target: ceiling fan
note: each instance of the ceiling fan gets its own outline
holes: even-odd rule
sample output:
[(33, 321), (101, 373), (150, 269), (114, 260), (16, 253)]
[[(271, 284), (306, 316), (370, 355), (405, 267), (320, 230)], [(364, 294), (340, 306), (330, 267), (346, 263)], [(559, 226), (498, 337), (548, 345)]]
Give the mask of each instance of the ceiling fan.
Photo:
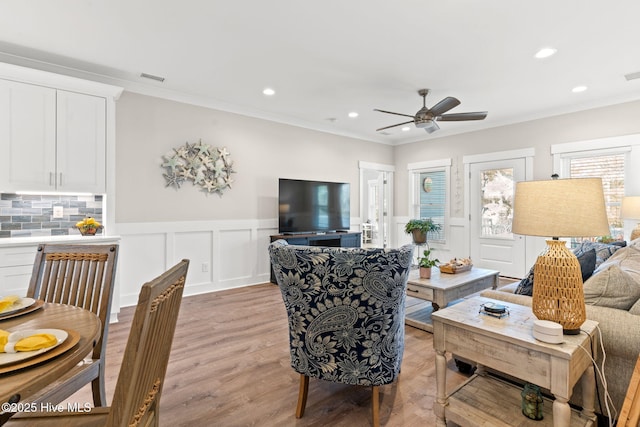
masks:
[(429, 93), (429, 89), (421, 89), (417, 92), (423, 99), (423, 107), (414, 115), (416, 116), (377, 109), (373, 109), (375, 111), (413, 118), (412, 120), (397, 124), (376, 129), (378, 131), (415, 122), (415, 126), (419, 128), (424, 128), (427, 133), (432, 133), (440, 128), (435, 121), (455, 121), (482, 120), (486, 118), (488, 112), (475, 112), (463, 113), (443, 114), (460, 104), (459, 100), (453, 97), (446, 97), (439, 102), (430, 109), (426, 107), (425, 102), (426, 97)]

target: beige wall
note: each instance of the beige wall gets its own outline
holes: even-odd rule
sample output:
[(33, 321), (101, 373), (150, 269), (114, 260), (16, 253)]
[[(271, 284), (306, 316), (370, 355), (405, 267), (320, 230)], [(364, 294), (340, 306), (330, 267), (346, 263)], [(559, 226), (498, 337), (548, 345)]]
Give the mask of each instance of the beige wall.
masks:
[[(186, 221), (228, 219), (276, 219), (277, 203), (277, 179), (281, 177), (351, 182), (352, 187), (351, 218), (359, 217), (359, 178), (358, 161), (396, 165), (394, 216), (408, 216), (407, 167), (408, 163), (447, 158), (453, 158), (453, 170), (463, 170), (462, 156), (535, 147), (534, 179), (547, 179), (552, 172), (551, 145), (561, 143), (640, 133), (640, 101), (600, 108), (394, 147), (305, 129), (187, 104), (127, 92), (117, 101), (117, 145), (116, 222)], [(166, 186), (161, 167), (162, 157), (186, 142), (196, 142), (201, 138), (207, 144), (227, 147), (235, 164), (234, 186), (221, 197), (213, 194), (206, 195), (187, 182), (178, 190)], [(452, 199), (452, 207), (458, 202)]]
[[(394, 150), (396, 171), (394, 212), (396, 216), (407, 216), (409, 211), (407, 166), (409, 163), (449, 158), (453, 160), (452, 170), (464, 170), (462, 162), (463, 156), (529, 148), (535, 148), (534, 168), (533, 173), (535, 179), (549, 179), (552, 172), (552, 159), (549, 146), (555, 144), (640, 133), (640, 101), (621, 104), (536, 120), (469, 133), (398, 146)], [(457, 202), (452, 194), (451, 205), (455, 207)], [(451, 212), (456, 212), (452, 207)]]
[[(393, 147), (346, 137), (342, 137), (220, 111), (132, 93), (126, 91), (117, 102), (116, 131), (116, 223), (135, 222), (184, 221), (231, 219), (268, 219), (277, 217), (278, 177), (351, 182), (351, 218), (359, 217), (359, 179), (358, 160), (393, 165)], [(220, 197), (214, 194), (207, 195), (189, 183), (185, 183), (180, 190), (165, 186), (161, 165), (163, 156), (186, 142), (196, 142), (200, 140), (216, 147), (226, 146), (234, 163), (235, 169), (233, 188)]]

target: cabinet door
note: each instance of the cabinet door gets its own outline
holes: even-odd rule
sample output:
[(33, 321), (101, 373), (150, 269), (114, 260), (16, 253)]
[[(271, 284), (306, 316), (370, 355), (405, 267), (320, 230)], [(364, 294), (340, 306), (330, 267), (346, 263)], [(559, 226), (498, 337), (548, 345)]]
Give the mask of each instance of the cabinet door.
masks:
[(55, 190), (55, 166), (56, 156), (55, 149), (56, 91), (53, 89), (10, 81), (0, 80), (0, 191), (11, 192), (23, 190), (50, 191)]
[(57, 170), (56, 180), (58, 191), (65, 191), (99, 193), (106, 193), (106, 98), (58, 90), (57, 95)]

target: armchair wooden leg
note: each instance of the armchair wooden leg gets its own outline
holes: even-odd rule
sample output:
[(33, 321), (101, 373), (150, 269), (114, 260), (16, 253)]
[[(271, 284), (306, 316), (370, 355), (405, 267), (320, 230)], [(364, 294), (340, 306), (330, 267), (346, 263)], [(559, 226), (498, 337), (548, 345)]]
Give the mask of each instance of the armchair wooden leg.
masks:
[(301, 373), (300, 379), (298, 402), (296, 410), (296, 418), (300, 418), (303, 416), (306, 404), (307, 397), (308, 393), (309, 377)]
[(379, 427), (380, 422), (379, 419), (379, 386), (372, 386), (372, 419), (373, 427)]

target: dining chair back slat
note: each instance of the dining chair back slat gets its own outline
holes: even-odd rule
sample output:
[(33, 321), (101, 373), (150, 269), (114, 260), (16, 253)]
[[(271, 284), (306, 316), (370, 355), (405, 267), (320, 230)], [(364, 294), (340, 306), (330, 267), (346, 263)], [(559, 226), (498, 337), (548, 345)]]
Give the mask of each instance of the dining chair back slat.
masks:
[(111, 426), (130, 425), (158, 425), (158, 408), (175, 330), (189, 263), (188, 259), (181, 262), (156, 279), (144, 285), (140, 293), (115, 390), (107, 425)]
[[(73, 305), (91, 311), (99, 317), (103, 327), (102, 333), (93, 350), (91, 357), (95, 366), (86, 365), (86, 370), (91, 370), (88, 380), (92, 382), (94, 402), (95, 406), (106, 406), (104, 378), (104, 366), (109, 323), (118, 254), (118, 244), (97, 245), (91, 244), (72, 245), (54, 244), (43, 244), (38, 246), (27, 296), (47, 302)], [(46, 398), (52, 399), (51, 403), (57, 403), (74, 392), (79, 386), (83, 386), (86, 382), (76, 386), (79, 377), (75, 377), (56, 385), (56, 394), (36, 396), (35, 401)]]

